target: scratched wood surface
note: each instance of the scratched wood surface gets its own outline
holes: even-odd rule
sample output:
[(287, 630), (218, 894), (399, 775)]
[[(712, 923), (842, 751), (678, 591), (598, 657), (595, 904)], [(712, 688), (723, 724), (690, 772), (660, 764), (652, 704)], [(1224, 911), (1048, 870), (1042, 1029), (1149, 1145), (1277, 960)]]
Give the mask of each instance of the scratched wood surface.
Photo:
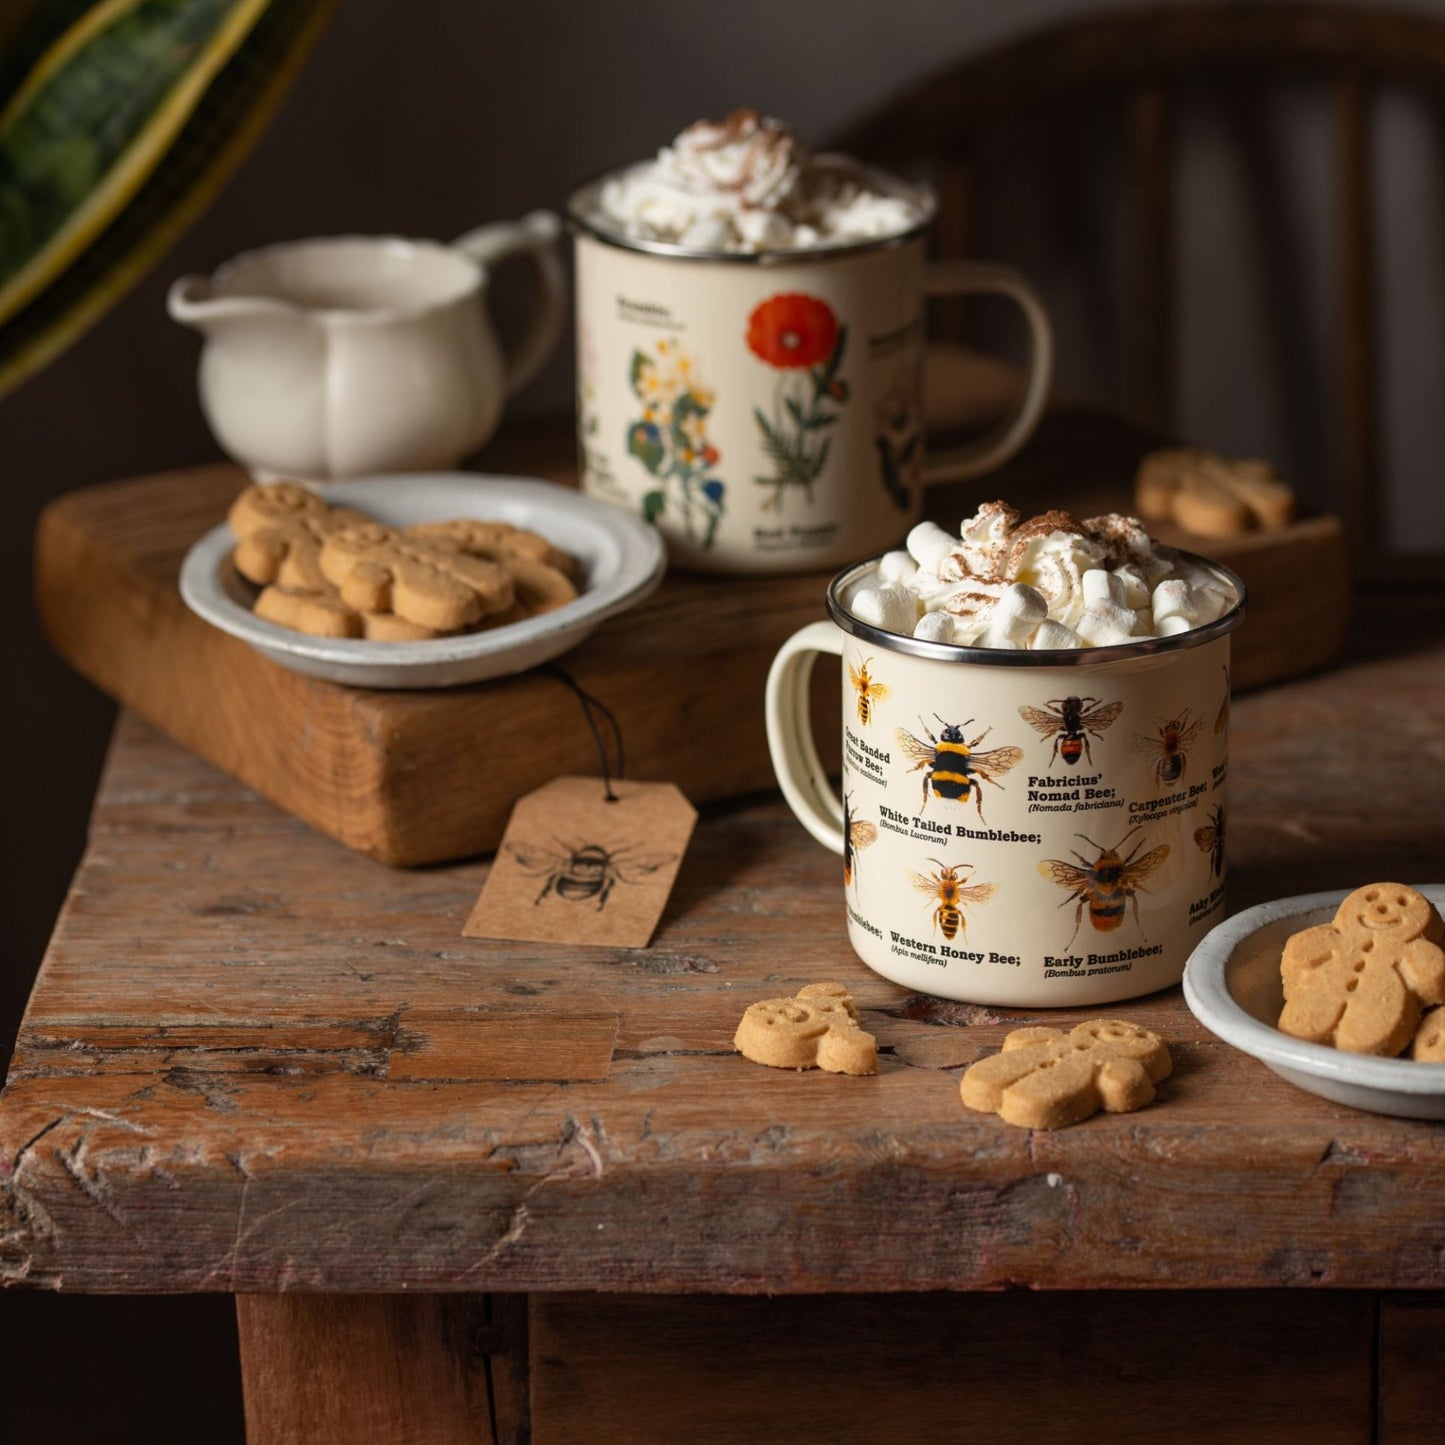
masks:
[[(394, 865), (422, 864), (478, 854), (496, 847), (515, 795), (552, 777), (558, 752), (588, 746), (582, 719), (555, 679), (538, 673), (466, 688), (426, 692), (382, 692), (345, 688), (290, 672), (193, 616), (179, 599), (176, 581), (184, 551), (221, 518), (245, 479), (234, 466), (211, 466), (89, 488), (58, 499), (42, 517), (36, 544), (36, 592), (41, 621), (57, 650), (97, 685), (242, 781), (349, 846)], [(826, 575), (715, 580), (675, 575), (640, 609), (607, 625), (565, 660), (565, 666), (621, 718), (636, 776), (671, 777), (698, 803), (752, 792), (772, 784), (759, 698), (772, 656), (794, 630), (822, 616)], [(1234, 642), (1235, 678), (1241, 686), (1298, 673), (1331, 658), (1342, 637), (1348, 593), (1344, 543), (1336, 517), (1313, 517), (1274, 533), (1194, 546), (1238, 568), (1251, 590), (1251, 615)], [(1061, 404), (1023, 454), (987, 482), (931, 490), (928, 512), (952, 527), (988, 496), (1004, 496), (1025, 507), (1067, 504), (1083, 516), (1128, 507), (1133, 472), (1151, 439), (1116, 419)], [(940, 351), (929, 370), (929, 414), (944, 430), (975, 422), (1007, 397), (1010, 370), (972, 355)], [(565, 421), (511, 429), (482, 460), (484, 468), (576, 482), (575, 443)], [(466, 766), (482, 746), (507, 766)]]
[[(90, 843), (30, 1002), (0, 1104), (0, 1270), (10, 1283), (98, 1291), (708, 1291), (734, 1293), (1045, 1287), (1441, 1287), (1445, 1128), (1349, 1111), (1300, 1092), (1199, 1029), (1175, 989), (1118, 1009), (1168, 1036), (1178, 1063), (1155, 1108), (1050, 1134), (1030, 1134), (960, 1108), (957, 1071), (1033, 1015), (952, 1005), (905, 992), (864, 970), (845, 942), (837, 865), (771, 796), (706, 810), (652, 949), (598, 951), (463, 940), (459, 931), (488, 867), (484, 862), (399, 873), (335, 844), (124, 714), (97, 802)], [(1430, 611), (1392, 601), (1364, 620), (1351, 666), (1238, 698), (1231, 743), (1232, 905), (1389, 875), (1414, 883), (1442, 877), (1445, 654), (1440, 638), (1439, 598)], [(745, 1003), (829, 977), (848, 982), (882, 1045), (882, 1073), (870, 1080), (766, 1071), (736, 1057), (729, 1042)]]

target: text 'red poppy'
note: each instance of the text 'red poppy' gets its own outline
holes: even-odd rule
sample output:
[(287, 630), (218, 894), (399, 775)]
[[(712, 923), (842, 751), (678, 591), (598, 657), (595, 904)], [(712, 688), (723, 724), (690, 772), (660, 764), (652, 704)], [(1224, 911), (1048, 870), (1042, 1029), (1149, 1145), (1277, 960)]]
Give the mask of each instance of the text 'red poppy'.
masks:
[(778, 368), (808, 368), (824, 362), (832, 355), (838, 339), (839, 327), (836, 316), (826, 302), (800, 293), (778, 294), (759, 304), (750, 315), (746, 341), (752, 352), (768, 365)]

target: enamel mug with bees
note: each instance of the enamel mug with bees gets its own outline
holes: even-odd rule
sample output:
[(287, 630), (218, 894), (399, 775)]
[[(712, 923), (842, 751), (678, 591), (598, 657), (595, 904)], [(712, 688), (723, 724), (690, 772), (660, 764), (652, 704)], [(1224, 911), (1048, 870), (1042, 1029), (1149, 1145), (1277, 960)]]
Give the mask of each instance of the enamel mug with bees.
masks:
[[(1218, 621), (1178, 635), (1066, 652), (1006, 651), (935, 643), (883, 631), (852, 617), (843, 602), (877, 562), (852, 567), (833, 580), (827, 599), (831, 619), (802, 628), (778, 652), (767, 683), (766, 715), (772, 760), (786, 799), (812, 836), (841, 855), (847, 934), (858, 956), (879, 974), (905, 987), (959, 1001), (1015, 1007), (1088, 1006), (1146, 994), (1178, 982), (1193, 946), (1223, 917), (1227, 805), (1230, 633), (1243, 618), (1243, 586), (1229, 571), (1193, 557), (1218, 575), (1237, 601)], [(836, 791), (819, 761), (808, 713), (809, 675), (820, 652), (842, 658), (843, 772)]]

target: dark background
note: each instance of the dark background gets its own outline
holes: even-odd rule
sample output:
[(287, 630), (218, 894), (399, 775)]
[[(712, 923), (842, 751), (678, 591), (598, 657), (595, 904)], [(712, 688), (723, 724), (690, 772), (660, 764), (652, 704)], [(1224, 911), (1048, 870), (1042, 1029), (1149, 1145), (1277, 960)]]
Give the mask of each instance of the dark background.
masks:
[[(29, 605), (29, 550), (36, 514), (49, 498), (87, 483), (215, 458), (194, 399), (197, 339), (167, 320), (162, 299), (170, 279), (271, 240), (348, 231), (453, 237), (481, 222), (561, 203), (577, 180), (652, 151), (690, 119), (750, 103), (790, 119), (820, 143), (914, 81), (1042, 22), (1088, 9), (1076, 0), (1015, 0), (1008, 6), (952, 0), (731, 0), (726, 6), (538, 0), (522, 5), (466, 0), (347, 0), (272, 129), (208, 215), (133, 294), (56, 364), (0, 403), (0, 499), (6, 634), (4, 784), (12, 835), (0, 923), (0, 1060), (4, 1059), (77, 856), (113, 710), (48, 652)], [(1189, 95), (1179, 133), (1179, 421), (1184, 436), (1229, 451), (1270, 456), (1305, 493), (1328, 504), (1333, 449), (1332, 176), (1325, 96), (1305, 84)], [(0, 1440), (232, 1441), (243, 1435), (230, 1299), (91, 1299), (10, 1292), (0, 1298)], [(1124, 405), (1130, 273), (1127, 154), (1122, 109), (1102, 102), (1062, 127), (1019, 126), (991, 140), (982, 156), (979, 253), (1018, 264), (1037, 280), (1055, 317), (1064, 390), (1109, 405)], [(1373, 133), (1379, 185), (1385, 508), (1395, 538), (1425, 550), (1445, 540), (1445, 148), (1437, 103), (1407, 92), (1383, 99)], [(570, 360), (565, 346), (516, 411), (561, 411), (571, 400)]]

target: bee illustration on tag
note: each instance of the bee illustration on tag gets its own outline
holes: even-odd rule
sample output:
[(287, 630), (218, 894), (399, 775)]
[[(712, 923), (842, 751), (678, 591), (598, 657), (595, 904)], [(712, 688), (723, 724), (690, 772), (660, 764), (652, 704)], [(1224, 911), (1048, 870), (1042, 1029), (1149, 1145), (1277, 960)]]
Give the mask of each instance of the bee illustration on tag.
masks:
[(866, 658), (856, 668), (850, 661), (848, 668), (850, 682), (856, 693), (856, 705), (859, 724), (866, 727), (870, 724), (874, 704), (886, 698), (890, 690), (887, 685), (872, 679), (869, 670), (873, 658)]
[(568, 902), (584, 903), (595, 899), (597, 911), (603, 910), (617, 882), (634, 885), (677, 859), (677, 853), (636, 854), (639, 844), (628, 844), (613, 850), (596, 843), (568, 844), (554, 838), (555, 848), (529, 843), (508, 844), (507, 849), (529, 877), (545, 877), (544, 885), (534, 901), (536, 907), (551, 893)]
[(1060, 907), (1076, 901), (1075, 928), (1067, 946), (1071, 947), (1081, 925), (1086, 905), (1092, 928), (1103, 933), (1121, 927), (1127, 906), (1132, 902), (1135, 920), (1142, 935), (1137, 896), (1146, 881), (1168, 857), (1171, 848), (1165, 843), (1139, 856), (1145, 844), (1142, 839), (1126, 857), (1121, 852), (1139, 828), (1134, 828), (1114, 847), (1106, 849), (1081, 833), (1076, 834), (1097, 851), (1092, 861), (1073, 849), (1076, 864), (1054, 859), (1040, 861), (1037, 866), (1043, 877), (1071, 891)]
[(1202, 726), (1202, 720), (1191, 718), (1190, 709), (1186, 708), (1176, 717), (1159, 722), (1155, 735), (1137, 734), (1130, 745), (1132, 751), (1150, 761), (1154, 778), (1162, 787), (1184, 781), (1187, 773), (1188, 749), (1194, 743)]
[(930, 858), (936, 869), (933, 873), (911, 872), (912, 886), (935, 903), (932, 917), (935, 930), (941, 932), (946, 940), (951, 941), (962, 931), (966, 935), (965, 908), (983, 904), (995, 895), (998, 885), (990, 883), (961, 886), (960, 870), (974, 867), (966, 863), (947, 865), (939, 860)]
[(843, 819), (843, 860), (845, 887), (852, 885), (857, 869), (857, 852), (871, 846), (877, 841), (878, 831), (875, 825), (864, 820), (853, 818), (851, 814), (851, 795), (845, 793)]
[(915, 761), (909, 772), (923, 770), (921, 813), (925, 808), (930, 791), (941, 799), (966, 802), (972, 793), (979, 816), (983, 820), (980, 782), (986, 782), (1003, 790), (997, 779), (1023, 760), (1022, 750), (1010, 745), (981, 753), (974, 751), (992, 728), (987, 728), (970, 742), (965, 742), (963, 729), (975, 720), (971, 718), (960, 724), (949, 724), (935, 713), (942, 727), (936, 737), (920, 717), (920, 723), (927, 738), (926, 743), (903, 728), (896, 729), (896, 740), (903, 753)]
[(1042, 708), (1025, 705), (1018, 708), (1022, 719), (1047, 739), (1051, 738), (1053, 743), (1050, 765), (1060, 756), (1069, 765), (1077, 764), (1081, 755), (1087, 757), (1091, 766), (1093, 762), (1089, 744), (1090, 737), (1099, 741), (1103, 732), (1116, 721), (1123, 709), (1123, 702), (1106, 703), (1095, 697), (1069, 696), (1047, 701)]
[(1222, 700), (1213, 727), (1213, 731), (1216, 736), (1224, 733), (1228, 724), (1230, 709), (1230, 670), (1228, 665), (1221, 665), (1224, 676), (1224, 688)]
[(1200, 851), (1210, 854), (1211, 876), (1222, 876), (1225, 855), (1226, 815), (1223, 805), (1215, 805), (1211, 810), (1209, 823), (1195, 830), (1193, 836), (1196, 845)]

